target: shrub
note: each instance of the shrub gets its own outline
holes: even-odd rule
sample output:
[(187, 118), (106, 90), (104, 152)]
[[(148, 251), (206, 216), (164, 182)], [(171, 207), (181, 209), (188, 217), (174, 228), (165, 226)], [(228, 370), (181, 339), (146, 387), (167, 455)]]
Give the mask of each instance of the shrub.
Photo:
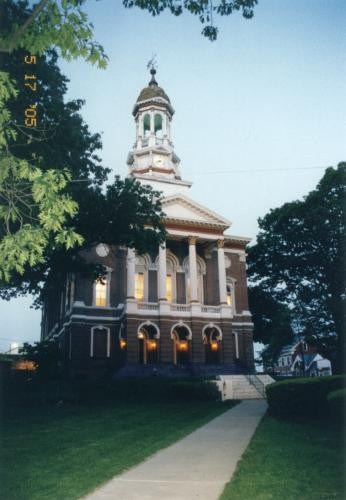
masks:
[(212, 382), (206, 381), (178, 381), (172, 383), (170, 387), (170, 395), (172, 399), (181, 400), (189, 400), (212, 401), (216, 401), (221, 399), (221, 395), (216, 384)]
[(300, 417), (320, 417), (327, 414), (328, 410), (327, 395), (331, 392), (343, 387), (345, 383), (345, 376), (329, 376), (328, 377), (302, 378), (276, 382), (267, 386), (266, 391), (269, 408), (270, 413), (276, 416), (287, 417), (293, 416)]
[(337, 418), (345, 418), (346, 410), (346, 388), (342, 388), (331, 392), (328, 394), (327, 399), (329, 411), (330, 416)]

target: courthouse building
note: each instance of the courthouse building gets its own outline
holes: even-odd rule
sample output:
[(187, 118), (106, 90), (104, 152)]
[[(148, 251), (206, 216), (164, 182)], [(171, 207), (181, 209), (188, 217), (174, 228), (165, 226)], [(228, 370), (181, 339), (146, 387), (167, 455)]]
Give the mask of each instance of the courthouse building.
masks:
[(76, 372), (99, 372), (105, 370), (124, 374), (159, 373), (165, 374), (184, 373), (240, 373), (253, 370), (253, 347), (251, 314), (248, 309), (245, 248), (249, 238), (229, 234), (230, 221), (192, 199), (190, 193), (192, 183), (182, 178), (178, 158), (172, 142), (171, 126), (174, 110), (166, 92), (157, 84), (153, 68), (150, 82), (139, 94), (132, 113), (135, 121), (136, 140), (127, 160), (130, 177), (163, 192), (164, 223), (167, 233), (166, 244), (158, 249), (156, 255), (137, 255), (134, 248), (110, 248), (101, 242), (83, 253), (87, 260), (104, 265), (107, 270), (105, 280), (93, 282), (78, 275), (67, 275), (66, 290), (54, 301), (44, 303), (42, 321), (42, 338), (55, 337), (65, 353), (66, 364)]

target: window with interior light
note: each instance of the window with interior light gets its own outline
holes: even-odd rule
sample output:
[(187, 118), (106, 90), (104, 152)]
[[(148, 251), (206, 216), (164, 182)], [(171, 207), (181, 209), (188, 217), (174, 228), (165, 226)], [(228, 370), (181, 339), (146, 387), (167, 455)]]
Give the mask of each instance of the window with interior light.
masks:
[(169, 273), (166, 277), (166, 297), (168, 302), (172, 302), (173, 300), (173, 290), (172, 279), (172, 275), (170, 274)]
[(95, 287), (95, 306), (99, 307), (103, 307), (107, 306), (107, 288), (108, 282), (107, 278), (100, 278), (96, 280)]
[(227, 305), (232, 307), (233, 313), (235, 313), (235, 288), (236, 280), (232, 278), (228, 277), (227, 279), (226, 290), (226, 299)]
[(137, 301), (144, 301), (148, 300), (148, 270), (151, 262), (150, 255), (136, 255), (135, 274), (135, 297)]
[(231, 285), (227, 285), (227, 304), (228, 306), (232, 306), (232, 290)]
[(136, 273), (135, 276), (135, 296), (136, 300), (140, 301), (144, 301), (145, 291), (144, 273)]

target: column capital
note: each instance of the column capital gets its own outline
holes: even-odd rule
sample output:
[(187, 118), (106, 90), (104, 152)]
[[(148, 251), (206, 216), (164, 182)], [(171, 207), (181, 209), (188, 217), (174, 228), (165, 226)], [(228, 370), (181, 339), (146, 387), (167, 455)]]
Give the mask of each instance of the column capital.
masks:
[(217, 240), (217, 248), (223, 248), (224, 246), (224, 241), (225, 243), (224, 239), (221, 239)]
[(188, 240), (189, 245), (196, 245), (196, 243), (198, 239), (199, 238), (194, 236), (190, 236), (189, 235)]

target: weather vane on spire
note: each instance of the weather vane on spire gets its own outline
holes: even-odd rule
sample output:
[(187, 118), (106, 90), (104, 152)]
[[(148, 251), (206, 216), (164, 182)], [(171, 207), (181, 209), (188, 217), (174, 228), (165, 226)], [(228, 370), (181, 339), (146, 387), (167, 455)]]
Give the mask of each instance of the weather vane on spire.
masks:
[(156, 80), (155, 79), (156, 69), (157, 65), (156, 58), (156, 54), (153, 54), (152, 57), (147, 64), (147, 69), (150, 69), (151, 79), (149, 83), (149, 86), (156, 86), (158, 85)]
[(153, 54), (152, 57), (147, 64), (147, 68), (149, 71), (149, 69), (151, 70), (150, 73), (153, 69), (156, 73), (157, 63), (156, 58), (156, 54)]

